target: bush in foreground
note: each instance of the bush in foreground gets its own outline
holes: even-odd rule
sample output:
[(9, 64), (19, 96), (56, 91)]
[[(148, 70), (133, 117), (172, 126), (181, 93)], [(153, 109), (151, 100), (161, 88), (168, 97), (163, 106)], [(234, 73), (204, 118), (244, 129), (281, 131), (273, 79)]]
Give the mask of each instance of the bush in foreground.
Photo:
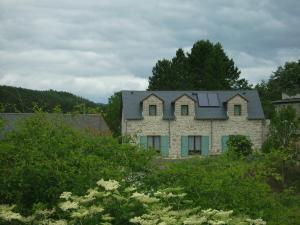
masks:
[[(4, 223), (29, 224), (47, 224), (58, 225), (77, 224), (84, 225), (101, 224), (106, 225), (113, 224), (129, 224), (152, 225), (190, 225), (194, 224), (213, 225), (219, 225), (223, 224), (232, 225), (263, 225), (267, 224), (263, 220), (259, 219), (254, 220), (244, 216), (233, 216), (233, 211), (227, 211), (208, 209), (204, 210), (199, 207), (191, 208), (190, 202), (185, 199), (186, 194), (182, 192), (182, 188), (170, 188), (150, 193), (139, 192), (136, 187), (132, 186), (125, 188), (116, 181), (112, 180), (106, 181), (102, 179), (97, 182), (97, 187), (88, 189), (85, 195), (80, 196), (76, 196), (69, 192), (63, 192), (60, 196), (61, 200), (58, 205), (50, 209), (40, 209), (36, 211), (31, 215), (26, 217), (13, 211), (13, 206), (0, 205), (0, 222)], [(121, 223), (119, 212), (128, 211)]]
[(184, 160), (170, 161), (160, 165), (160, 168), (155, 170), (144, 179), (144, 190), (151, 188), (159, 189), (163, 188), (181, 186), (187, 195), (186, 198), (192, 201), (194, 207), (201, 206), (205, 208), (213, 208), (221, 210), (231, 209), (236, 213), (245, 214), (255, 218), (260, 216), (271, 225), (279, 225), (283, 224), (296, 225), (300, 224), (300, 217), (299, 213), (300, 197), (298, 193), (294, 191), (293, 187), (286, 189), (279, 193), (274, 191), (268, 182), (270, 178), (278, 181), (281, 177), (268, 162), (264, 155), (254, 155), (252, 160), (233, 159), (224, 155), (222, 156), (216, 156), (203, 159), (196, 158)]
[(41, 203), (46, 204), (50, 206), (56, 203), (58, 197), (62, 191), (69, 190), (77, 194), (81, 193), (93, 184), (99, 176), (106, 178), (121, 180), (135, 173), (146, 171), (151, 157), (151, 152), (140, 151), (136, 146), (130, 145), (120, 145), (116, 140), (111, 137), (104, 137), (91, 135), (87, 133), (81, 133), (65, 125), (59, 115), (54, 117), (50, 117), (43, 113), (36, 113), (36, 115), (20, 123), (17, 129), (6, 135), (4, 139), (0, 140), (0, 204), (15, 204), (24, 211), (29, 211), (34, 204)]

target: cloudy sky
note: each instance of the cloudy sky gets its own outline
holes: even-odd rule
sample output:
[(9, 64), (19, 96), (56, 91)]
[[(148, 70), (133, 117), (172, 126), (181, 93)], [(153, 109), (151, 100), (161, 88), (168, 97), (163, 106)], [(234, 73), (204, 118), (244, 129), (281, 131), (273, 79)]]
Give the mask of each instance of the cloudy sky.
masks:
[(42, 90), (51, 89), (68, 91), (97, 102), (106, 102), (108, 97), (115, 91), (122, 89), (145, 89), (152, 67), (158, 59), (171, 58), (179, 47), (189, 51), (194, 42), (201, 39), (208, 39), (214, 42), (220, 42), (229, 56), (233, 58), (236, 64), (242, 70), (242, 76), (254, 84), (267, 77), (286, 61), (300, 59), (300, 0), (294, 0), (181, 0), (65, 0), (0, 0), (0, 84), (10, 85)]

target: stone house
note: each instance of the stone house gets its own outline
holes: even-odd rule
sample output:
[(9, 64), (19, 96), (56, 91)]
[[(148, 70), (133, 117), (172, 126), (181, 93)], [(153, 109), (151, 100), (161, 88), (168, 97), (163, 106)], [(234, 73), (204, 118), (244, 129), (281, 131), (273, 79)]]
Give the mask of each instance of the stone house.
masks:
[(145, 148), (154, 148), (161, 152), (163, 157), (172, 158), (180, 158), (195, 154), (199, 154), (205, 156), (219, 154), (227, 150), (227, 142), (229, 135), (235, 135), (239, 134), (247, 136), (251, 141), (255, 148), (260, 148), (265, 138), (266, 130), (265, 119), (258, 92), (254, 90), (247, 90), (245, 91), (122, 91), (122, 134), (135, 136), (135, 141)]

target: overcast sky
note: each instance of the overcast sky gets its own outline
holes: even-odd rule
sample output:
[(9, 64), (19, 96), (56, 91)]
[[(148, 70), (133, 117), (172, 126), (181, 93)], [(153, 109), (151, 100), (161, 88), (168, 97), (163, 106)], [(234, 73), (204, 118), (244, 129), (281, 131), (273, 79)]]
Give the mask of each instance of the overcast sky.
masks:
[(272, 72), (286, 61), (300, 59), (300, 0), (294, 0), (181, 0), (65, 0), (0, 0), (0, 84), (3, 84), (41, 90), (51, 89), (68, 91), (87, 98), (96, 102), (107, 102), (107, 98), (115, 91), (123, 89), (145, 89), (148, 84), (148, 78), (156, 61), (163, 58), (171, 58), (179, 47), (189, 51), (194, 42), (201, 39), (208, 39), (222, 44), (227, 54), (231, 57), (242, 72), (241, 76), (254, 83), (269, 77)]

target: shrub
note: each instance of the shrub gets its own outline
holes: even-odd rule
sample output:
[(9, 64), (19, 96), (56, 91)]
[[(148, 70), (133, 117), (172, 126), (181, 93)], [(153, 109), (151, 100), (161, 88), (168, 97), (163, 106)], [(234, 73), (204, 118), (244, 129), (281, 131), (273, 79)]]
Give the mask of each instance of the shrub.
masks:
[(201, 206), (204, 208), (214, 208), (220, 210), (232, 209), (235, 213), (242, 214), (246, 214), (252, 217), (262, 217), (269, 225), (291, 224), (295, 225), (300, 224), (300, 215), (296, 212), (299, 210), (300, 196), (294, 192), (289, 195), (283, 195), (280, 193), (273, 193), (271, 188), (267, 181), (273, 176), (277, 178), (278, 174), (268, 168), (263, 155), (255, 156), (253, 160), (249, 161), (234, 159), (225, 156), (212, 157), (201, 159), (189, 159), (185, 160), (169, 161), (160, 166), (160, 169), (156, 169), (144, 179), (145, 186), (145, 190), (150, 188), (159, 189), (163, 188), (181, 186), (187, 194), (186, 199), (191, 200), (194, 207)]
[(252, 144), (250, 140), (245, 136), (241, 135), (230, 135), (227, 143), (229, 150), (229, 154), (232, 154), (238, 157), (245, 157), (252, 154)]
[(0, 142), (0, 203), (9, 204), (17, 204), (18, 207), (26, 211), (30, 209), (37, 203), (41, 202), (50, 206), (55, 204), (60, 193), (64, 190), (69, 190), (77, 194), (81, 193), (95, 182), (99, 176), (106, 178), (121, 180), (146, 170), (152, 157), (150, 152), (142, 151), (133, 145), (120, 145), (116, 140), (111, 137), (100, 137), (76, 131), (65, 125), (59, 115), (51, 117), (43, 113), (38, 113), (34, 116), (24, 121), (13, 131), (5, 136)]
[(275, 113), (271, 120), (269, 132), (267, 139), (263, 147), (263, 152), (270, 152), (273, 148), (284, 152), (292, 159), (296, 159), (299, 157), (300, 153), (299, 151), (297, 151), (296, 143), (298, 136), (298, 132), (297, 130), (299, 125), (296, 116), (295, 108), (294, 110), (291, 106), (287, 106), (289, 107), (283, 108)]
[[(185, 200), (186, 194), (182, 192), (182, 188), (170, 188), (157, 191), (153, 193), (145, 193), (138, 191), (133, 185), (126, 188), (120, 186), (119, 182), (112, 180), (106, 181), (102, 179), (97, 182), (97, 187), (88, 189), (85, 195), (80, 196), (76, 196), (69, 192), (63, 192), (60, 196), (61, 201), (58, 205), (51, 209), (40, 209), (30, 216), (25, 217), (20, 214), (13, 211), (13, 206), (0, 205), (0, 222), (17, 222), (21, 224), (58, 224), (62, 225), (73, 224), (89, 225), (96, 224), (102, 224), (104, 225), (115, 224), (166, 225), (203, 224), (211, 225), (220, 224), (224, 224), (233, 225), (237, 224), (254, 225), (265, 225), (266, 223), (261, 219), (254, 220), (244, 216), (234, 216), (232, 211), (228, 211), (209, 209), (200, 209), (200, 207), (192, 208), (190, 202)], [(119, 218), (120, 218), (119, 211), (128, 211), (127, 218), (120, 223)], [(115, 210), (117, 208), (122, 210)]]

